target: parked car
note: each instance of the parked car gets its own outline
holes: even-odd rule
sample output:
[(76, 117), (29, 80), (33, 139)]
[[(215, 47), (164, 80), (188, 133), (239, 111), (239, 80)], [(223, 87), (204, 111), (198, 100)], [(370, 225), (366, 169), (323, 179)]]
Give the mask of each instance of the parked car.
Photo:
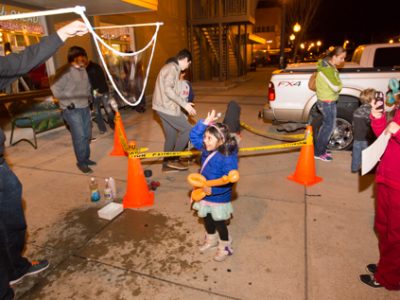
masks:
[[(389, 79), (393, 78), (400, 79), (400, 44), (370, 44), (360, 46), (354, 51), (351, 62), (347, 62), (340, 71), (340, 76), (343, 83), (343, 88), (340, 94), (337, 105), (337, 117), (336, 126), (327, 148), (335, 150), (349, 149), (353, 143), (352, 116), (355, 109), (360, 105), (359, 96), (360, 92), (368, 87), (384, 92), (388, 90)], [(321, 113), (316, 108), (317, 97), (315, 93), (308, 88), (308, 81), (311, 75), (316, 69), (316, 62), (313, 63), (302, 63), (289, 65), (283, 70), (275, 70), (268, 85), (268, 98), (263, 110), (264, 121), (271, 120), (277, 123), (291, 122), (312, 124), (316, 133), (322, 121)]]

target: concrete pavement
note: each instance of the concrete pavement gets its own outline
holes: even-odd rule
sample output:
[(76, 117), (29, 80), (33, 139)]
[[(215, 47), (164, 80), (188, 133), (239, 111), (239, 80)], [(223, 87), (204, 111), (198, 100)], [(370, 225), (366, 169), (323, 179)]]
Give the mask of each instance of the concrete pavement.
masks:
[[(350, 152), (334, 152), (334, 162), (326, 163), (317, 160), (317, 174), (325, 179), (322, 183), (306, 188), (286, 179), (295, 170), (299, 149), (271, 151), (244, 155), (240, 159), (241, 178), (235, 189), (234, 216), (228, 227), (233, 238), (234, 255), (221, 264), (212, 260), (213, 253), (201, 255), (197, 249), (203, 237), (203, 227), (191, 209), (188, 197), (190, 190), (185, 178), (189, 173), (197, 171), (198, 165), (191, 165), (189, 172), (161, 174), (161, 160), (142, 160), (143, 167), (153, 170), (153, 179), (162, 183), (155, 193), (155, 206), (146, 209), (126, 210), (112, 222), (97, 218), (97, 211), (105, 202), (91, 203), (89, 197), (89, 176), (81, 173), (76, 167), (69, 132), (63, 128), (38, 136), (38, 150), (23, 142), (14, 147), (7, 148), (7, 160), (23, 184), (25, 209), (29, 232), (26, 255), (31, 258), (48, 258), (51, 262), (50, 268), (42, 274), (25, 279), (15, 289), (18, 299), (288, 299), (292, 300), (303, 299), (400, 299), (400, 293), (370, 288), (358, 282), (358, 275), (365, 272), (365, 265), (376, 261), (378, 257), (377, 241), (373, 231), (374, 203), (372, 174), (361, 178), (350, 172)], [(196, 95), (196, 108), (201, 118), (211, 107), (223, 113), (229, 100), (237, 100), (242, 108), (242, 120), (259, 129), (265, 129), (268, 125), (256, 118), (265, 100), (267, 79), (270, 70), (263, 69), (251, 74), (252, 79), (227, 90), (202, 91)], [(91, 144), (92, 158), (98, 162), (93, 174), (101, 184), (110, 176), (116, 178), (119, 198), (124, 197), (127, 169), (127, 158), (108, 156), (113, 144), (113, 134), (109, 132)], [(152, 151), (162, 151), (164, 137), (161, 128), (154, 118), (153, 112), (149, 108), (143, 115), (131, 110), (122, 110), (122, 116), (128, 139), (136, 140), (138, 147), (147, 147)], [(242, 147), (276, 144), (280, 143), (243, 131)]]

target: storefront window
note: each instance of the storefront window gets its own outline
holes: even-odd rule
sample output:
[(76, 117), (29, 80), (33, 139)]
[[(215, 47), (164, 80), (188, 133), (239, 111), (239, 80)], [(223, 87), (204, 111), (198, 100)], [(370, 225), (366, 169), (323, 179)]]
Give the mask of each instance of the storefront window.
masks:
[[(3, 21), (0, 22), (0, 55), (6, 55), (12, 52), (17, 53), (23, 50), (28, 46), (37, 43), (44, 34), (44, 30), (37, 16), (32, 18)], [(10, 89), (5, 92), (10, 93), (14, 93), (29, 90), (49, 88), (47, 72), (45, 64), (42, 64), (15, 82)], [(8, 5), (0, 5), (0, 15), (10, 15), (32, 11), (26, 9)]]

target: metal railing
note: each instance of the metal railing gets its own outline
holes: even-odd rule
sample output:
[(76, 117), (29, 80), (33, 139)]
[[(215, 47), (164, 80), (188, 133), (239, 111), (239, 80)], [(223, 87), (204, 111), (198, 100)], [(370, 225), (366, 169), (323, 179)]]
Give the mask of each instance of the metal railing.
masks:
[(201, 0), (203, 1), (195, 0), (190, 0), (192, 9), (191, 13), (192, 19), (206, 19), (215, 18), (236, 16), (247, 15), (248, 11), (248, 0)]

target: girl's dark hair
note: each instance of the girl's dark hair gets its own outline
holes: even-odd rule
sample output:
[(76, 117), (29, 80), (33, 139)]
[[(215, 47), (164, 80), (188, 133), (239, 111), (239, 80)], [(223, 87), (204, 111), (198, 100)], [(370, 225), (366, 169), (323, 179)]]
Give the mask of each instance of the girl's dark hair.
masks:
[(71, 46), (73, 47), (69, 48), (67, 55), (67, 59), (69, 63), (73, 62), (75, 59), (76, 58), (81, 56), (86, 57), (87, 57), (87, 55), (86, 51), (82, 47), (76, 46)]
[(328, 58), (332, 58), (334, 56), (340, 55), (341, 53), (346, 52), (346, 48), (345, 50), (342, 46), (330, 46), (323, 55), (323, 58), (328, 57)]
[(217, 150), (224, 155), (229, 155), (237, 151), (238, 150), (238, 146), (236, 138), (233, 137), (230, 133), (228, 126), (222, 123), (217, 123), (207, 127), (206, 132), (216, 137), (218, 141), (224, 141), (218, 148)]

